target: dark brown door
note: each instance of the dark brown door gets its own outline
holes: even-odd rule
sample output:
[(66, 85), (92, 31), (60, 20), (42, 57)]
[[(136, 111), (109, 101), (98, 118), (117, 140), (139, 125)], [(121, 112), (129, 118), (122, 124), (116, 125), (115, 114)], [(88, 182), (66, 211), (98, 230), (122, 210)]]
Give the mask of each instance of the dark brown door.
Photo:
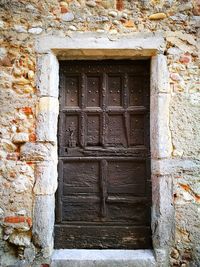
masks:
[(150, 211), (151, 203), (150, 170), (149, 123), (149, 90), (150, 64), (149, 60), (138, 61), (124, 60), (104, 60), (100, 61), (60, 61), (60, 105), (59, 128), (59, 182), (56, 205), (55, 248), (151, 248)]

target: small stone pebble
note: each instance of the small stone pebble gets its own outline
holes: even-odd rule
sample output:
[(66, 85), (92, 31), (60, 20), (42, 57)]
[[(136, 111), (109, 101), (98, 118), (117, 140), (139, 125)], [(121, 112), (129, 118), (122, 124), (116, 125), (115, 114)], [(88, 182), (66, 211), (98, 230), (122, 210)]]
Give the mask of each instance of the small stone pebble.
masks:
[(113, 17), (117, 17), (118, 13), (115, 11), (111, 11), (107, 14)]
[(61, 18), (62, 20), (68, 22), (75, 20), (73, 19), (75, 18), (73, 13), (69, 12), (66, 13), (61, 16)]
[(29, 33), (34, 34), (39, 34), (44, 30), (42, 28), (36, 27), (37, 28), (32, 28), (28, 30)]
[(87, 4), (86, 5), (90, 7), (95, 7), (96, 5), (95, 1), (89, 1), (85, 3)]
[(127, 19), (128, 18), (128, 14), (124, 13), (122, 14), (122, 18)]
[(72, 31), (76, 31), (78, 29), (75, 27), (76, 26), (70, 25), (68, 29)]
[(1, 19), (0, 21), (0, 28), (3, 28), (4, 27), (4, 23)]
[(100, 33), (104, 33), (106, 31), (102, 29), (97, 29), (97, 32)]
[(167, 17), (165, 13), (156, 13), (149, 16), (150, 21), (151, 20), (158, 20), (163, 19)]
[(117, 30), (113, 29), (114, 30), (110, 30), (110, 34), (112, 35), (116, 35), (118, 33)]
[(115, 25), (119, 25), (121, 23), (117, 20), (114, 20), (113, 23)]
[(20, 25), (15, 25), (14, 27), (15, 31), (19, 33), (23, 33), (27, 32), (27, 31), (24, 26)]

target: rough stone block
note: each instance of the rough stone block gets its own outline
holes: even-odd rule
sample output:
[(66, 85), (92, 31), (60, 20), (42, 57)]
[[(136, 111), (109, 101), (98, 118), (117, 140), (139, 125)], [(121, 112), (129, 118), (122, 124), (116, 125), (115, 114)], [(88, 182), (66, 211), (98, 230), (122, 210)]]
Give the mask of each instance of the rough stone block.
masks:
[(13, 181), (12, 186), (13, 189), (16, 193), (21, 194), (27, 191), (28, 191), (32, 190), (33, 184), (33, 179), (31, 179), (25, 175), (18, 175), (18, 177)]
[(0, 147), (1, 147), (7, 152), (12, 152), (16, 151), (17, 147), (9, 140), (3, 139), (1, 139), (0, 143)]
[(57, 155), (56, 146), (54, 146), (48, 143), (42, 144), (44, 143), (25, 143), (25, 144), (21, 146), (20, 155), (20, 159), (23, 161), (40, 161), (53, 159), (53, 160), (57, 159)]
[(199, 171), (200, 169), (199, 161), (198, 160), (180, 159), (168, 159), (154, 160), (154, 158), (151, 162), (151, 169), (152, 175), (163, 176), (178, 173), (176, 172), (188, 171), (192, 172), (193, 171)]
[(64, 266), (73, 267), (77, 266), (82, 267), (104, 267), (108, 266), (117, 267), (157, 267), (154, 256), (151, 250), (110, 250), (112, 249), (106, 250), (91, 250), (75, 249), (73, 250), (65, 249), (62, 250), (55, 250), (52, 258), (50, 266), (53, 267), (66, 267)]
[(37, 109), (37, 114), (36, 133), (36, 137), (37, 141), (57, 142), (57, 122), (58, 118), (59, 106), (58, 100), (57, 98), (49, 97), (41, 97), (39, 101)]
[(169, 74), (168, 68), (167, 65), (167, 60), (166, 56), (162, 55), (157, 55), (153, 57), (152, 56), (151, 65), (151, 95), (159, 93), (170, 93)]
[(156, 258), (156, 262), (158, 267), (169, 267), (169, 253), (168, 249), (154, 249), (155, 256)]
[(9, 240), (9, 242), (18, 246), (23, 246), (27, 247), (30, 246), (31, 240), (31, 236), (30, 232), (23, 232), (21, 233), (12, 233), (14, 234), (10, 235)]
[(12, 142), (17, 144), (18, 143), (24, 143), (29, 141), (29, 134), (27, 133), (16, 133), (13, 137)]
[(169, 109), (170, 95), (168, 94), (160, 94), (162, 93), (158, 94), (152, 95), (151, 100), (151, 112), (150, 116), (151, 134), (151, 152), (152, 158), (169, 158), (171, 155), (172, 150), (171, 135), (169, 128)]
[(53, 239), (54, 219), (55, 198), (54, 195), (48, 195), (44, 196), (37, 196), (35, 197), (33, 214), (33, 227), (32, 231), (34, 243), (35, 245), (40, 247), (41, 248), (49, 247), (52, 245)]
[(38, 163), (36, 164), (35, 169), (35, 176), (36, 180), (33, 191), (37, 195), (45, 195), (54, 194), (57, 188), (57, 163), (56, 165), (55, 161), (50, 161), (46, 162)]
[(160, 176), (153, 176), (152, 179), (152, 198), (153, 202), (152, 207), (152, 224), (153, 240), (154, 248), (164, 249), (165, 248), (170, 246), (171, 245), (173, 229), (174, 213), (173, 201), (172, 182), (172, 177), (170, 176), (158, 177)]
[(58, 93), (59, 75), (58, 76), (59, 69), (59, 65), (58, 61), (56, 57), (53, 53), (51, 53), (47, 54), (39, 55), (37, 59), (37, 68), (38, 70), (36, 79), (36, 83), (38, 90), (39, 95), (42, 96), (47, 96), (58, 97)]

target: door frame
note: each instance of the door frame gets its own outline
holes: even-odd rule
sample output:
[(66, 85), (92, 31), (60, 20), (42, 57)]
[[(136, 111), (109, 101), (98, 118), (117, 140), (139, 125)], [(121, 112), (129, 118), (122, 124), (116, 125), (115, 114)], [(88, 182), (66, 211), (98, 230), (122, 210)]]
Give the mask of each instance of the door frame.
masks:
[(38, 100), (37, 104), (36, 125), (36, 141), (35, 145), (40, 147), (43, 154), (42, 160), (37, 163), (35, 169), (35, 178), (33, 216), (33, 228), (32, 228), (34, 244), (41, 248), (43, 255), (50, 256), (53, 250), (53, 233), (55, 218), (54, 212), (55, 204), (55, 192), (57, 188), (57, 125), (59, 109), (58, 92), (59, 94), (59, 59), (69, 60), (70, 59), (96, 59), (135, 59), (139, 60), (145, 58), (151, 58), (150, 83), (150, 136), (151, 160), (152, 202), (151, 222), (153, 246), (157, 262), (163, 262), (167, 263), (169, 251), (171, 245), (174, 225), (174, 214), (172, 188), (172, 169), (170, 166), (172, 161), (171, 156), (172, 148), (170, 131), (169, 126), (169, 114), (170, 94), (169, 75), (167, 67), (167, 58), (164, 56), (165, 44), (164, 38), (160, 35), (151, 33), (137, 33), (132, 35), (116, 36), (112, 37), (105, 34), (93, 33), (75, 33), (68, 37), (61, 37), (49, 35), (39, 37), (36, 41), (37, 69), (37, 76), (36, 80)]

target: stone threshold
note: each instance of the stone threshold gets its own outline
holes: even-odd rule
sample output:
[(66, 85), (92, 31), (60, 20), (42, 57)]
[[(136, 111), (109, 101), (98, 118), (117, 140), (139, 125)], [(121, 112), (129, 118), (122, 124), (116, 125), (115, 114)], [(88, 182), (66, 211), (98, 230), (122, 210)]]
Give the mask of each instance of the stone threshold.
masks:
[(108, 267), (106, 266), (113, 267), (156, 267), (156, 261), (152, 250), (117, 250), (109, 249), (105, 250), (85, 249), (60, 249), (58, 250), (54, 250), (51, 260), (50, 267)]

